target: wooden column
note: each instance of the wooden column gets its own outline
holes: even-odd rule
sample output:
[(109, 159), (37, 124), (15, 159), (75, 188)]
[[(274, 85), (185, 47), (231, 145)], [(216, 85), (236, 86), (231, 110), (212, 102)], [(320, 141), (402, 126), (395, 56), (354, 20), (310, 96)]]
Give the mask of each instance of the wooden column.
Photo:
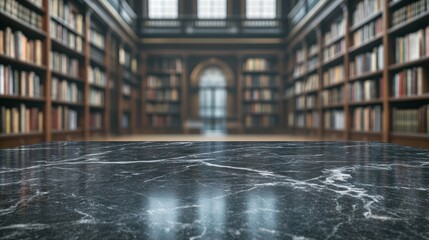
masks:
[(45, 10), (45, 14), (43, 18), (43, 23), (44, 29), (47, 33), (44, 45), (44, 58), (45, 62), (44, 63), (46, 67), (45, 86), (45, 93), (44, 91), (45, 96), (44, 117), (44, 141), (48, 142), (52, 141), (52, 109), (51, 86), (51, 68), (50, 64), (51, 60), (51, 53), (50, 55), (51, 47), (50, 22), (50, 7), (49, 0), (43, 0), (43, 5)]
[(348, 102), (348, 87), (350, 67), (350, 58), (348, 49), (351, 47), (351, 37), (349, 33), (350, 26), (351, 26), (349, 13), (347, 4), (348, 2), (349, 1), (345, 1), (342, 6), (343, 10), (344, 17), (346, 22), (345, 31), (345, 44), (346, 46), (344, 52), (345, 52), (344, 57), (344, 100), (343, 98), (344, 106), (344, 114), (345, 120), (344, 118), (345, 123), (344, 130), (344, 139), (349, 141), (350, 137), (350, 131), (351, 121), (350, 110)]
[(395, 50), (390, 50), (390, 45), (388, 31), (390, 19), (389, 12), (389, 1), (383, 1), (384, 6), (383, 19), (383, 34), (384, 56), (384, 65), (383, 72), (382, 85), (383, 93), (382, 91), (383, 113), (383, 121), (382, 119), (383, 127), (383, 136), (382, 138), (383, 142), (390, 142), (390, 130), (391, 118), (389, 102), (390, 76), (389, 70), (390, 58), (390, 52)]

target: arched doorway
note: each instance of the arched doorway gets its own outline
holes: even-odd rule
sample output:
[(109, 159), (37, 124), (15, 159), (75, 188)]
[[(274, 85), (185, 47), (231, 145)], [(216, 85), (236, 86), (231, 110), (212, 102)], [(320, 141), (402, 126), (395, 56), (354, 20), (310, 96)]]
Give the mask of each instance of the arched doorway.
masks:
[(218, 66), (208, 66), (202, 72), (199, 81), (199, 114), (201, 122), (201, 130), (203, 134), (226, 134), (227, 108), (227, 78), (223, 71)]

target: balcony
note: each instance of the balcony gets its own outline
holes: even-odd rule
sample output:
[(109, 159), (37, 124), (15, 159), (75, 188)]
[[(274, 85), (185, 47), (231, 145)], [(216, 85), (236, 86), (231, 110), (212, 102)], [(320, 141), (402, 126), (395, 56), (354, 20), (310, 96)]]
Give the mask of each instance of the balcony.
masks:
[(231, 17), (224, 19), (202, 19), (195, 16), (183, 16), (177, 19), (151, 19), (145, 18), (139, 19), (140, 24), (139, 35), (142, 37), (207, 37), (213, 36), (220, 37), (222, 36), (227, 37), (281, 37), (284, 33), (284, 19), (248, 19), (244, 17)]
[(107, 2), (112, 6), (119, 15), (130, 27), (135, 28), (136, 24), (136, 20), (137, 16), (133, 9), (132, 8), (125, 0), (108, 0)]
[(320, 1), (321, 0), (299, 0), (296, 5), (293, 7), (288, 16), (292, 24), (296, 24), (300, 22)]

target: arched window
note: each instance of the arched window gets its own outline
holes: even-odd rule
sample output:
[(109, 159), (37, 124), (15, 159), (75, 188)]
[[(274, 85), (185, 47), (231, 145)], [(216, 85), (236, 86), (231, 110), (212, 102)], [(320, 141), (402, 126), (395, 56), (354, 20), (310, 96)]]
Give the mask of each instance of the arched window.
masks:
[(174, 19), (178, 18), (178, 0), (148, 0), (148, 14), (149, 18), (154, 19)]
[(246, 0), (246, 18), (251, 19), (272, 19), (276, 18), (277, 6), (277, 0)]
[(208, 133), (220, 133), (225, 132), (226, 128), (227, 106), (227, 90), (226, 92), (227, 82), (226, 77), (222, 70), (216, 67), (208, 67), (202, 72), (199, 84), (199, 96), (200, 116), (202, 123), (203, 132)]
[(198, 0), (197, 7), (198, 7), (197, 12), (198, 18), (203, 19), (225, 19), (227, 16), (227, 0)]

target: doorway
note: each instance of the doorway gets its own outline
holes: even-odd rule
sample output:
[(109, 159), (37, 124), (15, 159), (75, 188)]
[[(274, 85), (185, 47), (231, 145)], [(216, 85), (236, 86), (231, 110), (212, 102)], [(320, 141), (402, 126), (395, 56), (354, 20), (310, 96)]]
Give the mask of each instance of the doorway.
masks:
[(227, 106), (227, 80), (225, 75), (220, 68), (214, 66), (205, 68), (202, 72), (199, 83), (199, 113), (202, 125), (201, 126), (201, 132), (206, 135), (221, 135), (226, 134)]

